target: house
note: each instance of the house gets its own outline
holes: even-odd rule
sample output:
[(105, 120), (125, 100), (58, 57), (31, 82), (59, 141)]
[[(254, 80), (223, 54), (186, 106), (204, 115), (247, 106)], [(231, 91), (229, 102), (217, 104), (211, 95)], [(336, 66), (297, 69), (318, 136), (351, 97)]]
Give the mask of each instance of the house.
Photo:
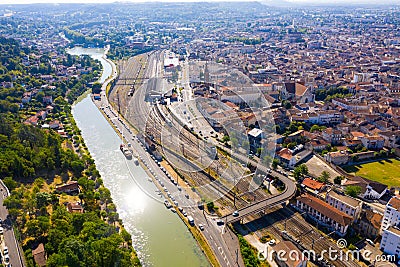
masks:
[(84, 211), (84, 210), (81, 204), (79, 203), (69, 203), (68, 202), (67, 207), (68, 212), (73, 213), (83, 213)]
[(24, 92), (23, 95), (21, 102), (24, 104), (25, 104), (29, 103), (32, 99), (32, 92)]
[(280, 267), (306, 267), (308, 259), (307, 258), (303, 256), (303, 254), (292, 242), (283, 240), (277, 244), (273, 247), (274, 251), (273, 250), (272, 256), (276, 264)]
[(258, 100), (262, 97), (262, 93), (260, 91), (256, 90), (251, 90), (241, 91), (225, 90), (223, 93), (220, 98), (220, 100), (224, 102), (227, 101), (231, 102), (235, 104), (246, 103), (254, 102)]
[(324, 183), (320, 182), (317, 181), (310, 178), (305, 178), (302, 183), (301, 186), (307, 190), (313, 193), (317, 193), (316, 194), (324, 190), (326, 185)]
[(336, 145), (341, 143), (342, 135), (340, 131), (332, 128), (326, 128), (326, 129), (322, 131), (322, 138), (333, 145)]
[(325, 149), (329, 143), (329, 142), (326, 141), (320, 138), (315, 138), (308, 143), (309, 148), (310, 148), (316, 151), (321, 151)]
[(360, 138), (361, 142), (362, 142), (363, 146), (369, 149), (375, 150), (379, 150), (383, 148), (385, 141), (385, 139), (381, 136), (365, 136)]
[(297, 164), (304, 160), (306, 158), (311, 154), (312, 154), (312, 150), (304, 150), (304, 146), (300, 144), (300, 145), (296, 146), (293, 150), (286, 148), (281, 149), (280, 151), (276, 153), (277, 158), (280, 162), (283, 165), (287, 167), (292, 168)]
[(46, 111), (47, 113), (51, 113), (54, 109), (54, 107), (50, 105), (46, 106)]
[(361, 188), (361, 192), (359, 196), (359, 197), (367, 199), (379, 199), (383, 197), (383, 195), (385, 195), (387, 191), (387, 185), (382, 184), (378, 182), (372, 181), (363, 177), (355, 176), (350, 179), (345, 181), (344, 186), (358, 186)]
[(378, 135), (382, 137), (384, 140), (384, 146), (391, 148), (399, 147), (400, 145), (400, 130), (395, 130), (397, 131), (390, 131), (380, 132)]
[(337, 125), (336, 124), (336, 128), (340, 131), (341, 131), (341, 133), (345, 135), (345, 134), (349, 133), (349, 128), (350, 130), (351, 125), (346, 123), (341, 123)]
[(37, 116), (32, 116), (30, 117), (26, 120), (25, 120), (24, 124), (28, 124), (29, 126), (29, 124), (35, 126), (39, 125), (38, 124), (38, 120), (39, 120)]
[(44, 110), (40, 111), (38, 111), (35, 116), (36, 116), (40, 119), (45, 120), (47, 116), (47, 112)]
[(400, 224), (400, 196), (393, 196), (386, 205), (385, 210), (383, 217), (382, 224), (380, 229), (380, 233), (382, 234), (384, 230), (391, 226)]
[(51, 121), (49, 124), (49, 128), (52, 129), (57, 129), (62, 128), (62, 124), (59, 122), (61, 121), (55, 120)]
[(262, 130), (257, 128), (254, 128), (248, 132), (248, 136), (250, 145), (250, 149), (253, 151), (256, 151), (258, 147), (259, 148), (261, 144), (261, 140), (263, 139), (264, 135), (263, 131)]
[(346, 151), (336, 151), (332, 152), (328, 152), (328, 153), (324, 155), (325, 160), (336, 165), (344, 165), (348, 163), (350, 158), (349, 155), (350, 154)]
[(288, 82), (284, 84), (282, 92), (282, 98), (285, 99), (291, 99), (296, 101), (296, 102), (301, 104), (306, 103), (313, 102), (314, 100), (314, 96), (312, 93), (310, 88), (300, 83), (296, 82)]
[(32, 255), (37, 266), (38, 265), (39, 267), (46, 266), (46, 254), (43, 243), (40, 243), (36, 248), (32, 250)]
[(303, 194), (296, 198), (296, 207), (302, 211), (307, 213), (309, 216), (320, 224), (326, 227), (340, 236), (345, 236), (347, 232), (349, 226), (353, 221), (352, 217), (341, 211), (331, 206), (327, 203), (320, 199), (312, 196), (308, 194)]
[(379, 236), (380, 232), (381, 225), (383, 217), (381, 214), (374, 212), (371, 210), (366, 210), (361, 212), (360, 217), (357, 223), (353, 225), (354, 228), (361, 236), (374, 240)]
[(354, 149), (359, 146), (362, 146), (362, 144), (361, 140), (356, 139), (346, 138), (343, 143), (343, 145), (347, 147), (349, 149)]
[(283, 148), (283, 149), (279, 151), (276, 155), (282, 165), (293, 168), (297, 162), (296, 163), (296, 158), (291, 150), (287, 148)]
[(352, 217), (356, 222), (359, 217), (362, 209), (362, 201), (356, 199), (349, 196), (343, 195), (338, 193), (333, 190), (330, 190), (326, 195), (325, 200), (328, 204)]
[(257, 121), (255, 114), (253, 113), (248, 112), (244, 112), (243, 114), (242, 112), (240, 118), (243, 122), (244, 126), (249, 127), (250, 125), (254, 125)]
[(318, 118), (318, 124), (337, 124), (342, 122), (344, 118), (343, 114), (340, 112), (333, 110), (322, 110), (324, 111), (319, 111), (316, 113)]
[(61, 193), (65, 193), (69, 194), (74, 193), (79, 193), (80, 191), (79, 186), (77, 181), (68, 181), (66, 184), (59, 186), (56, 187), (56, 192)]

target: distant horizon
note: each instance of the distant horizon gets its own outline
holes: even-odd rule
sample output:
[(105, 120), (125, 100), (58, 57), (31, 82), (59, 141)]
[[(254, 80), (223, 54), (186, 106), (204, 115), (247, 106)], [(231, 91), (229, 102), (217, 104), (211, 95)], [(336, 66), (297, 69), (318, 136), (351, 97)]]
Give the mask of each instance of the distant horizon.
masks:
[(356, 4), (375, 5), (400, 5), (400, 0), (352, 0), (350, 4), (347, 0), (336, 0), (333, 4), (331, 0), (285, 0), (281, 1), (277, 0), (216, 0), (125, 0), (121, 1), (115, 0), (6, 0), (4, 1), (0, 1), (0, 5), (7, 5), (30, 4), (87, 4), (91, 4), (96, 3), (100, 4), (107, 3), (135, 3), (158, 2), (221, 2), (258, 2), (266, 4), (270, 3), (273, 4), (278, 4), (280, 1), (283, 6), (285, 3), (290, 4), (296, 4), (319, 5), (341, 5), (345, 4), (350, 5)]

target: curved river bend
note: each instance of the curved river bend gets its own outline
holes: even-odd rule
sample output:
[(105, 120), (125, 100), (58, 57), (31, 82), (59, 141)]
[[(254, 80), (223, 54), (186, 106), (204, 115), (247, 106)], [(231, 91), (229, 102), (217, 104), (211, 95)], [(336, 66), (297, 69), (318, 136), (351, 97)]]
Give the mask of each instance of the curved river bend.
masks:
[[(118, 212), (128, 232), (132, 235), (133, 243), (143, 266), (185, 267), (190, 266), (210, 266), (205, 256), (184, 224), (177, 215), (166, 209), (161, 200), (157, 201), (153, 197), (157, 197), (155, 185), (148, 181), (148, 176), (140, 166), (135, 166), (132, 161), (127, 161), (119, 149), (121, 140), (91, 100), (89, 95), (73, 106), (73, 115), (89, 150), (103, 179), (105, 185), (111, 192), (113, 200), (117, 207)], [(100, 61), (103, 67), (103, 72), (99, 82), (104, 82), (111, 73), (111, 65), (102, 58), (104, 49), (87, 49), (76, 47), (67, 52), (76, 55), (87, 54)], [(139, 188), (143, 188), (148, 192), (154, 192), (154, 196), (150, 197)]]

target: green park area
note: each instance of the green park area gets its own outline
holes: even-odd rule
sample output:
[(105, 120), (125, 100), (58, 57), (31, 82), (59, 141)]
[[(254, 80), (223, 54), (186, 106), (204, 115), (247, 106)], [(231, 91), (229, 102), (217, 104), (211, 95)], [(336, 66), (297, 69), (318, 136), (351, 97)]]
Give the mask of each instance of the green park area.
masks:
[(376, 181), (389, 186), (390, 187), (394, 186), (395, 187), (400, 187), (400, 160), (396, 159), (381, 159), (383, 160), (362, 164), (357, 165), (345, 166), (343, 169), (349, 173), (359, 176), (367, 178), (373, 181)]

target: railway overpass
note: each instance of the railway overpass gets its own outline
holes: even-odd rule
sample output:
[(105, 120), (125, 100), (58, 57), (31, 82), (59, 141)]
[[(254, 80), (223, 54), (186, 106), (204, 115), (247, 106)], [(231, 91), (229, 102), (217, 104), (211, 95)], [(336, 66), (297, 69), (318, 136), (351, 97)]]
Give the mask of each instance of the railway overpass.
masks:
[[(242, 208), (238, 210), (238, 216), (234, 216), (231, 214), (223, 217), (223, 220), (227, 223), (232, 223), (238, 221), (247, 216), (267, 209), (280, 204), (284, 203), (295, 195), (296, 191), (296, 184), (291, 180), (287, 177), (281, 174), (271, 170), (271, 175), (276, 177), (285, 184), (285, 188), (283, 192), (260, 201), (254, 203), (246, 207)], [(245, 156), (240, 154), (235, 153), (231, 155), (238, 160), (245, 163), (246, 162), (258, 167), (259, 170), (267, 174), (269, 170), (264, 166), (254, 161), (249, 159)]]

